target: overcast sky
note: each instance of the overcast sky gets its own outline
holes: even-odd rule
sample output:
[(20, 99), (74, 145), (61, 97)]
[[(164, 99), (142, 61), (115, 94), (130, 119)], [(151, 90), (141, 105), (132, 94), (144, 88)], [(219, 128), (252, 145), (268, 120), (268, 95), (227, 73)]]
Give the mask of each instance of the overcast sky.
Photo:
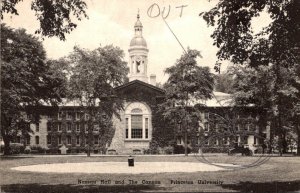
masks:
[[(219, 0), (158, 0), (154, 1), (144, 0), (86, 0), (88, 6), (87, 13), (90, 18), (77, 22), (77, 28), (69, 34), (66, 35), (66, 41), (61, 41), (57, 38), (45, 38), (43, 44), (46, 50), (48, 58), (57, 59), (61, 57), (66, 56), (70, 53), (75, 45), (89, 49), (95, 49), (101, 44), (102, 46), (112, 44), (119, 47), (125, 51), (125, 60), (128, 61), (128, 50), (130, 41), (134, 34), (134, 25), (139, 8), (140, 12), (140, 20), (143, 25), (143, 35), (148, 45), (149, 52), (148, 59), (148, 75), (153, 74), (157, 74), (157, 82), (165, 82), (167, 78), (163, 71), (167, 67), (172, 66), (184, 51), (164, 22), (161, 17), (150, 18), (147, 13), (149, 7), (155, 3), (160, 7), (160, 13), (164, 8), (168, 10), (170, 4), (170, 12), (166, 20), (169, 25), (180, 41), (185, 48), (189, 47), (200, 51), (203, 57), (197, 61), (200, 66), (210, 66), (212, 73), (214, 64), (217, 58), (216, 56), (217, 48), (212, 45), (213, 41), (210, 37), (214, 28), (209, 28), (206, 23), (199, 15), (200, 12), (207, 11), (216, 4)], [(30, 9), (31, 0), (25, 0), (17, 5), (19, 16), (4, 15), (4, 22), (9, 26), (15, 28), (25, 28), (28, 33), (34, 34), (34, 31), (40, 26), (33, 13)], [(268, 16), (264, 15), (254, 21), (254, 28), (260, 29), (262, 27), (267, 25), (270, 21)], [(158, 10), (156, 5), (153, 9), (152, 15), (158, 15)], [(175, 8), (183, 5), (187, 6), (182, 9), (182, 16), (180, 16), (181, 8)], [(220, 70), (225, 70), (227, 66), (226, 62)]]

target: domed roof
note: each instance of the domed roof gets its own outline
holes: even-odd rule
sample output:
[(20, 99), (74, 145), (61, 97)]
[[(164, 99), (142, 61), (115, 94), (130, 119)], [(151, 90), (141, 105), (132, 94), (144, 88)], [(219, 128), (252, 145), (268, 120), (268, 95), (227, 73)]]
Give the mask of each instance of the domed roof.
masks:
[(147, 47), (147, 44), (144, 38), (142, 37), (136, 37), (132, 38), (132, 39), (130, 43), (130, 46), (140, 46)]

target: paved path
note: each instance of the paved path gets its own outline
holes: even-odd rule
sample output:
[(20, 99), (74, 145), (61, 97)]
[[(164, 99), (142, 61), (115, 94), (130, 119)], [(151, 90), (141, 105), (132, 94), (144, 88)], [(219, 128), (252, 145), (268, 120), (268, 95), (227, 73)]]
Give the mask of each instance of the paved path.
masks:
[[(12, 170), (23, 171), (36, 172), (59, 173), (102, 173), (117, 174), (126, 173), (130, 174), (151, 173), (183, 172), (186, 173), (192, 172), (207, 171), (213, 171), (226, 170), (226, 169), (219, 167), (203, 163), (195, 162), (135, 162), (135, 167), (129, 167), (127, 162), (86, 162), (82, 163), (70, 163), (48, 164), (42, 164), (36, 165), (22, 166), (11, 168)], [(228, 166), (230, 164), (225, 164)]]

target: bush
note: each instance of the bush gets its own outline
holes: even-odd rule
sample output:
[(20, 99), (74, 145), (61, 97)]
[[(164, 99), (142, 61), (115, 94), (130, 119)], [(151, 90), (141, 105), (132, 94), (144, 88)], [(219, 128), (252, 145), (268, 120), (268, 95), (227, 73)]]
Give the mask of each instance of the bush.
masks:
[(229, 149), (229, 147), (205, 147), (201, 148), (202, 153), (228, 153)]
[(159, 154), (159, 150), (157, 149), (144, 149), (143, 152), (145, 154), (149, 154), (147, 155), (154, 154)]
[(24, 149), (25, 149), (24, 145), (20, 143), (11, 143), (10, 146), (10, 150), (11, 154), (17, 154), (24, 153)]
[[(262, 154), (263, 152), (263, 148), (261, 147), (257, 147), (257, 149), (253, 152), (255, 153)], [(265, 148), (265, 152), (264, 153), (268, 152), (267, 151), (267, 148)]]
[(31, 151), (30, 146), (29, 148), (25, 148), (24, 153), (27, 154), (31, 153)]
[(4, 151), (4, 144), (1, 144), (0, 147), (0, 152), (3, 153)]
[[(184, 154), (185, 152), (185, 147), (182, 145), (175, 145), (174, 148), (174, 154)], [(187, 147), (188, 154), (189, 153), (191, 153), (192, 149), (189, 147)]]
[(50, 148), (49, 151), (50, 154), (59, 154), (60, 151), (59, 148)]
[(42, 154), (46, 152), (46, 149), (39, 146), (33, 146), (29, 147), (31, 148), (31, 153), (36, 154)]
[(166, 146), (168, 147), (164, 147), (163, 149), (166, 155), (167, 154), (173, 154), (174, 148), (171, 146)]
[(157, 141), (154, 140), (150, 142), (150, 145), (149, 150), (145, 150), (148, 151), (147, 154), (159, 154), (159, 146), (157, 142)]

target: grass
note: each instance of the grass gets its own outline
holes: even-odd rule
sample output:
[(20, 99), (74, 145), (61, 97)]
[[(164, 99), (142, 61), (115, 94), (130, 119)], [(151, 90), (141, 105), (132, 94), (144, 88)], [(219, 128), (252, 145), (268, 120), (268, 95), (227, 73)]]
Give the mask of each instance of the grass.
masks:
[[(238, 170), (210, 172), (180, 173), (142, 174), (131, 175), (129, 174), (85, 174), (77, 173), (71, 174), (43, 173), (36, 173), (15, 171), (10, 169), (12, 167), (27, 165), (51, 163), (88, 162), (127, 161), (127, 157), (87, 157), (69, 156), (67, 157), (1, 157), (0, 168), (0, 184), (2, 192), (51, 192), (55, 193), (62, 192), (146, 192), (150, 191), (155, 192), (163, 192), (167, 191), (174, 192), (230, 192), (234, 191), (245, 192), (293, 192), (300, 190), (300, 157), (273, 157), (267, 162), (259, 166)], [(149, 162), (153, 161), (194, 162), (200, 161), (192, 155), (188, 157), (178, 156), (139, 156), (135, 157), (135, 161), (140, 162), (145, 161)], [(125, 180), (125, 185), (78, 185), (78, 179), (83, 180), (105, 180), (120, 181)], [(229, 162), (228, 156), (224, 155), (219, 155), (208, 158), (214, 162)], [(197, 184), (197, 180), (214, 180), (224, 181), (223, 185), (209, 184)], [(233, 160), (237, 163), (242, 164), (253, 161), (254, 157), (243, 157)], [(171, 184), (170, 180), (182, 180), (193, 181), (195, 184)], [(162, 182), (158, 185), (143, 185), (141, 180), (153, 180)], [(128, 179), (138, 181), (138, 185), (132, 185), (128, 183)]]

